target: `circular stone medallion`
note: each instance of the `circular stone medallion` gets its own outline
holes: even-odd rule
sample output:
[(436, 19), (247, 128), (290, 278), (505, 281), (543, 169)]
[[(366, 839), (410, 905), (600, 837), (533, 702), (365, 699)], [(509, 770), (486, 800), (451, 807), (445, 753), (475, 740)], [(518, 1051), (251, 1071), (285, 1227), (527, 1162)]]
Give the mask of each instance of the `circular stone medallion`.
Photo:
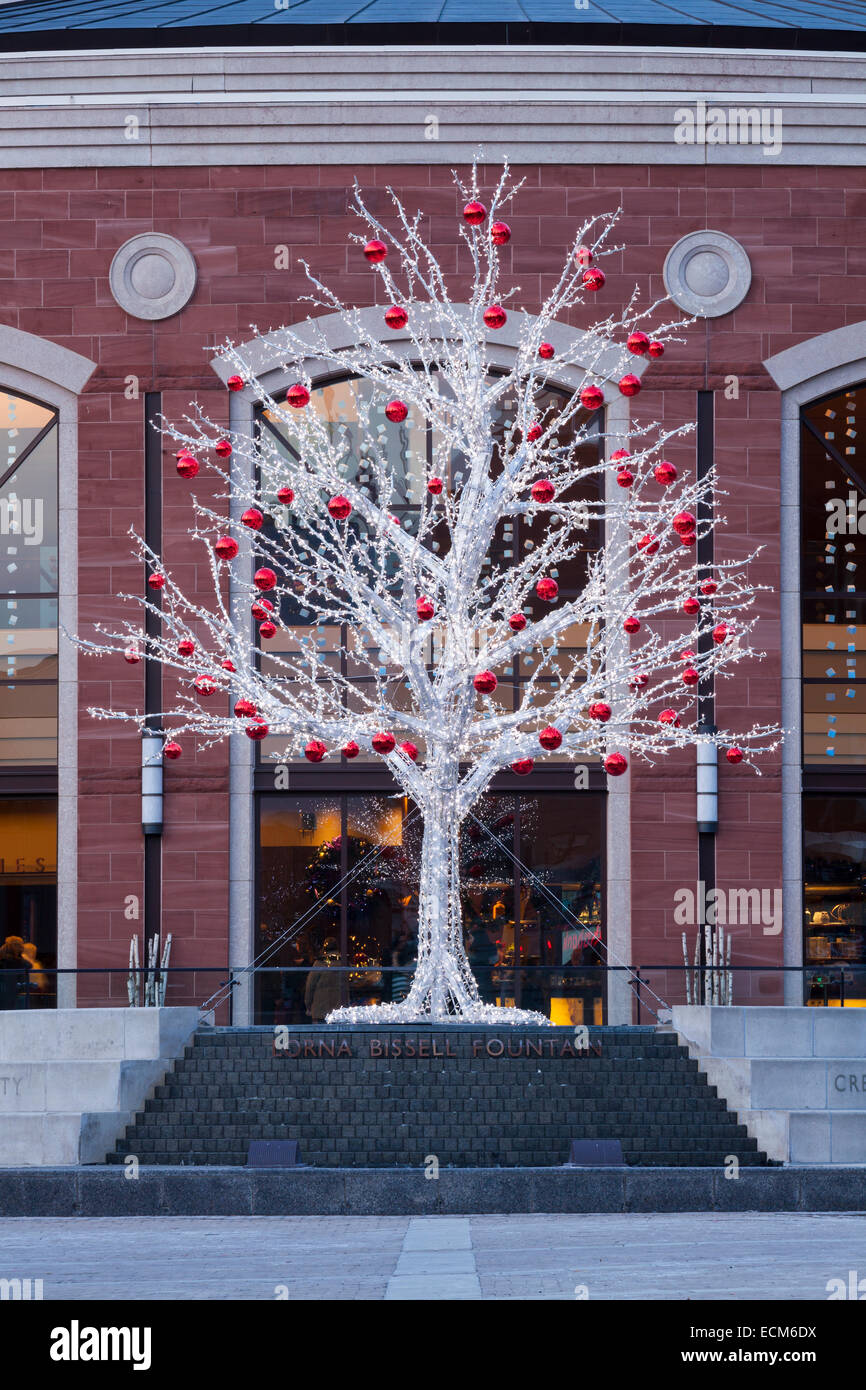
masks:
[(197, 274), (195, 260), (186, 246), (173, 236), (156, 233), (143, 233), (125, 242), (114, 255), (109, 272), (110, 289), (118, 305), (133, 317), (148, 320), (161, 320), (178, 313), (190, 299), (195, 289)]
[(731, 312), (743, 301), (751, 285), (751, 267), (746, 251), (735, 239), (721, 232), (706, 230), (684, 236), (671, 248), (664, 263), (663, 276), (666, 288), (674, 303), (687, 313), (701, 317), (717, 317)]

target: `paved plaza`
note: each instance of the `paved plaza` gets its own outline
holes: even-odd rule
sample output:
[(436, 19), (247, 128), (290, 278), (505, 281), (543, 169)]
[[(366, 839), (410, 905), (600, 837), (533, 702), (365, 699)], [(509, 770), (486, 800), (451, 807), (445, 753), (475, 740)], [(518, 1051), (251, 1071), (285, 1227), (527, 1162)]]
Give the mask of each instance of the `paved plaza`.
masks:
[(45, 1300), (276, 1300), (471, 1300), (826, 1300), (828, 1280), (848, 1278), (851, 1270), (866, 1274), (866, 1217), (860, 1214), (652, 1214), (534, 1215), (458, 1217), (216, 1217), (48, 1218), (0, 1219), (0, 1278), (42, 1278)]

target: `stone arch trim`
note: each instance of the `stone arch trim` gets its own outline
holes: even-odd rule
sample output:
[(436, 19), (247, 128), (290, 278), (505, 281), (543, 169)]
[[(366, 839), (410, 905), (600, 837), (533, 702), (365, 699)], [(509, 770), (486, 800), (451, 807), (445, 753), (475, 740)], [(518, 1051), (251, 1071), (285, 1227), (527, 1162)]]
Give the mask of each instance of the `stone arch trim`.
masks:
[(96, 363), (73, 351), (41, 337), (7, 326), (0, 326), (0, 367), (6, 380), (8, 376), (7, 366), (20, 374), (26, 374), (35, 380), (28, 394), (35, 394), (40, 389), (53, 386), (73, 395), (79, 395), (96, 368)]

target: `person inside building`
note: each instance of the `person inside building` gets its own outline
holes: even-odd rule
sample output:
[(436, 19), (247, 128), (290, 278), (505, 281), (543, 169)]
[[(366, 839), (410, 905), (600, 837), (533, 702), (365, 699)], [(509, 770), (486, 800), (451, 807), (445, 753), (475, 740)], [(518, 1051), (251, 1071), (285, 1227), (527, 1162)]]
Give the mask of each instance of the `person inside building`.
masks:
[(341, 988), (339, 972), (332, 968), (339, 964), (339, 951), (336, 940), (329, 938), (324, 944), (322, 956), (316, 962), (308, 976), (305, 992), (305, 1002), (308, 1013), (313, 1022), (323, 1022), (327, 1014), (341, 1005)]
[(0, 1009), (9, 1010), (26, 1006), (28, 991), (27, 986), (28, 974), (31, 968), (30, 963), (24, 953), (24, 938), (9, 935), (0, 948)]

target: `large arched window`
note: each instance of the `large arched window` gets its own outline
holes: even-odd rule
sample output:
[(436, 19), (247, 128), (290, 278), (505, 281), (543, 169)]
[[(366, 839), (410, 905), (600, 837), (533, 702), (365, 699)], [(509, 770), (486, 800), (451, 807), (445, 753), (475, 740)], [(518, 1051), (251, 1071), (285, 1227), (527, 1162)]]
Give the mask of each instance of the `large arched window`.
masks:
[[(417, 863), (421, 826), (411, 804), (398, 794), (379, 758), (332, 761), (315, 768), (303, 762), (283, 770), (289, 783), (276, 779), (268, 742), (260, 749), (256, 782), (258, 801), (256, 956), (300, 922), (302, 926), (269, 962), (280, 969), (256, 977), (255, 1021), (301, 1023), (318, 1019), (341, 1002), (388, 1002), (408, 990), (417, 924)], [(600, 785), (576, 794), (573, 769), (567, 759), (540, 763), (527, 790), (494, 783), (478, 810), (479, 825), (467, 821), (461, 846), (466, 947), (484, 998), (548, 1011), (556, 1023), (602, 1022), (604, 1006), (603, 978), (593, 944), (603, 932), (604, 792)], [(382, 410), (375, 428), (387, 445), (403, 487), (397, 501), (388, 504), (410, 534), (425, 481), (423, 462), (432, 458), (433, 440), (427, 422), (412, 413), (401, 425), (387, 421)], [(310, 404), (333, 429), (344, 428), (355, 442), (353, 472), (358, 486), (370, 487), (356, 402), (370, 389), (367, 382), (340, 380), (318, 385)], [(490, 562), (505, 563), (535, 543), (532, 525), (517, 517), (502, 525)], [(287, 601), (281, 613), (281, 632), (268, 646), (290, 648), (293, 627), (317, 625), (317, 614)], [(587, 551), (600, 544), (600, 534), (590, 531), (583, 554), (558, 574), (561, 592), (567, 597), (581, 588)], [(296, 445), (282, 422), (262, 414), (257, 421), (285, 454), (289, 476)], [(345, 660), (346, 631), (319, 623), (318, 643), (336, 661)], [(515, 693), (532, 668), (516, 659), (499, 686), (512, 680)], [(593, 436), (585, 445), (588, 464), (598, 462), (601, 439)], [(459, 486), (463, 460), (452, 458), (448, 486)], [(539, 403), (541, 410), (565, 397), (550, 389)], [(351, 878), (352, 872), (376, 846), (383, 851)], [(274, 512), (277, 499), (264, 497), (262, 510)], [(584, 634), (574, 631), (570, 646), (580, 647)], [(506, 400), (497, 428), (509, 423)], [(565, 664), (570, 654), (564, 643), (559, 652)], [(569, 429), (588, 422), (584, 413)], [(562, 973), (586, 965), (586, 973)], [(587, 486), (601, 486), (597, 474)]]
[(803, 702), (804, 964), (816, 968), (807, 974), (807, 1000), (866, 1005), (866, 620), (866, 384), (805, 406), (801, 413), (801, 574)]
[[(54, 409), (29, 398), (0, 389), (0, 945), (8, 936), (21, 936), (44, 966), (56, 964), (57, 818), (56, 804), (58, 656), (58, 416)], [(30, 1005), (54, 1001), (54, 979), (33, 971), (30, 977)]]

